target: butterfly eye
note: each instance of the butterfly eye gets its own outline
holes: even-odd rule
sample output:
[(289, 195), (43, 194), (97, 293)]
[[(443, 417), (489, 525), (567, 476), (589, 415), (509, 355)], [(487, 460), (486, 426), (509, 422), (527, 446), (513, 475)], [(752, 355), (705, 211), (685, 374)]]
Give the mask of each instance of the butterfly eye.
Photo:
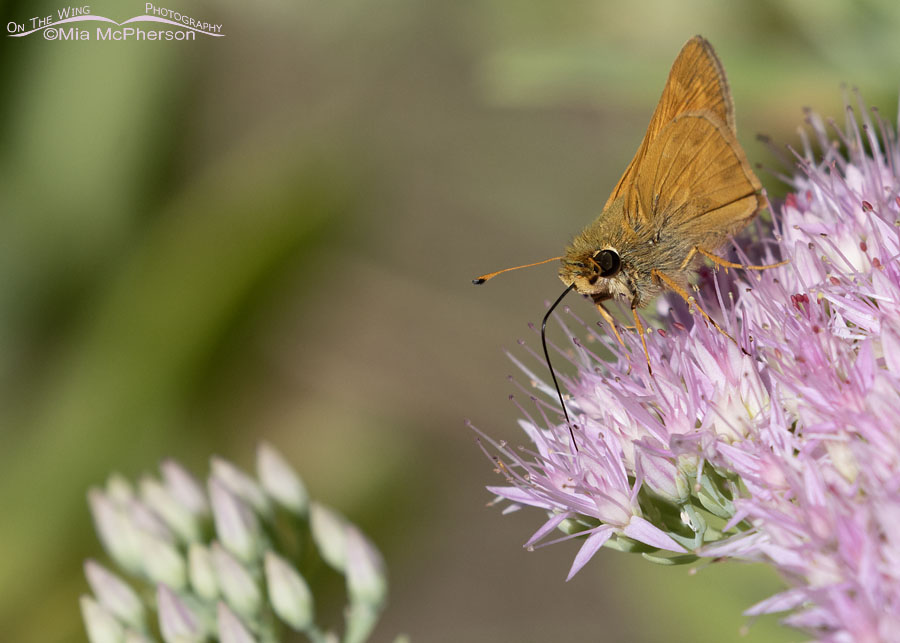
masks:
[(606, 249), (599, 252), (594, 256), (594, 261), (600, 266), (600, 276), (606, 278), (611, 277), (618, 273), (620, 266), (620, 258), (617, 252), (611, 249)]

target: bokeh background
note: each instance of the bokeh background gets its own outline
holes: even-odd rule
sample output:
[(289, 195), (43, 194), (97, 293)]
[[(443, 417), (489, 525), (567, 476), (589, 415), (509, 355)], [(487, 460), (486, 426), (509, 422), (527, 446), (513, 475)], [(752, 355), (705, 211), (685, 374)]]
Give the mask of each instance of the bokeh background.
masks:
[[(321, 2), (298, 1), (158, 3), (223, 25), (226, 37), (183, 43), (47, 42), (38, 36), (0, 39), (0, 586), (0, 639), (22, 643), (84, 641), (77, 600), (87, 588), (80, 569), (85, 556), (104, 558), (86, 510), (85, 492), (114, 471), (136, 477), (172, 455), (203, 476), (213, 452), (252, 469), (254, 447), (263, 438), (280, 448), (300, 471), (313, 495), (359, 523), (384, 552), (390, 569), (391, 601), (374, 640), (405, 632), (415, 641), (719, 641), (740, 639), (741, 610), (781, 587), (772, 573), (754, 566), (712, 565), (695, 574), (603, 550), (571, 583), (564, 582), (577, 542), (526, 553), (520, 546), (543, 519), (536, 511), (501, 516), (483, 487), (498, 480), (464, 424), (466, 417), (496, 437), (520, 442), (506, 356), (561, 288), (550, 266), (514, 273), (476, 290), (469, 280), (478, 273), (553, 256), (595, 214), (636, 148), (678, 49), (695, 32), (712, 41), (725, 65), (736, 102), (740, 137), (752, 162), (774, 162), (755, 134), (795, 143), (804, 105), (842, 119), (841, 82), (858, 86), (869, 103), (895, 115), (900, 65), (900, 6), (894, 0), (577, 2), (420, 2), (413, 0)], [(53, 12), (61, 2), (3, 2), (3, 24)], [(771, 618), (753, 624), (743, 641), (801, 640)], [(92, 12), (121, 20), (143, 12), (143, 3), (106, 0), (90, 4)], [(772, 194), (781, 191), (772, 176), (760, 174)]]

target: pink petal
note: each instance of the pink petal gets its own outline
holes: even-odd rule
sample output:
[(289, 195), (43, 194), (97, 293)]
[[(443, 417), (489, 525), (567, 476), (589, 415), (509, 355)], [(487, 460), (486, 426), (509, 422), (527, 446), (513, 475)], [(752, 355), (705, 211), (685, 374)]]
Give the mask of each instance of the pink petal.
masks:
[(624, 528), (623, 532), (626, 536), (647, 544), (658, 548), (681, 553), (687, 553), (687, 551), (664, 532), (645, 519), (637, 516), (633, 516), (628, 525)]
[(585, 541), (576, 556), (566, 579), (566, 581), (570, 580), (594, 555), (613, 534), (613, 528), (609, 526), (603, 526), (594, 531)]

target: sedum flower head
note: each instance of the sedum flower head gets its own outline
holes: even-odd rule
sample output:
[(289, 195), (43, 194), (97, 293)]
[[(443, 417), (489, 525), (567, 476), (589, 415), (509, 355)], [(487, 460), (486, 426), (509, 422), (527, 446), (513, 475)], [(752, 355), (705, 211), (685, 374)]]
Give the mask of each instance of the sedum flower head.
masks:
[[(310, 505), (302, 480), (273, 447), (263, 444), (258, 453), (258, 481), (224, 459), (214, 457), (206, 487), (172, 459), (161, 463), (161, 477), (144, 476), (136, 486), (115, 474), (104, 488), (93, 488), (87, 496), (97, 532), (106, 551), (128, 580), (93, 560), (85, 562), (85, 572), (93, 595), (81, 598), (81, 609), (91, 643), (179, 642), (275, 643), (292, 630), (302, 632), (312, 641), (367, 641), (385, 605), (387, 584), (382, 559), (372, 543), (349, 521), (321, 504)], [(317, 623), (313, 590), (307, 579), (330, 573), (329, 566), (345, 577), (347, 588), (346, 622), (341, 636)]]
[(640, 338), (624, 332), (625, 351), (601, 329), (573, 320), (585, 328), (562, 353), (574, 364), (576, 374), (560, 379), (568, 394), (567, 409), (577, 429), (578, 451), (573, 448), (553, 390), (515, 358), (535, 386), (533, 411), (521, 405), (521, 425), (534, 446), (517, 451), (482, 435), (506, 484), (488, 487), (513, 510), (525, 505), (543, 509), (548, 519), (526, 544), (546, 543), (556, 529), (583, 540), (569, 575), (581, 569), (602, 545), (640, 553), (659, 562), (688, 562), (703, 557), (764, 561), (779, 570), (790, 588), (746, 610), (749, 615), (786, 611), (785, 622), (823, 641), (900, 641), (900, 314), (900, 150), (895, 129), (860, 103), (859, 117), (849, 105), (843, 128), (808, 114), (795, 174), (782, 176), (792, 191), (774, 213), (774, 238), (744, 245), (743, 263), (772, 263), (786, 257), (790, 264), (761, 272), (701, 270), (695, 296), (741, 344), (741, 349), (674, 298), (660, 299), (661, 327), (645, 336), (654, 375), (644, 367)]

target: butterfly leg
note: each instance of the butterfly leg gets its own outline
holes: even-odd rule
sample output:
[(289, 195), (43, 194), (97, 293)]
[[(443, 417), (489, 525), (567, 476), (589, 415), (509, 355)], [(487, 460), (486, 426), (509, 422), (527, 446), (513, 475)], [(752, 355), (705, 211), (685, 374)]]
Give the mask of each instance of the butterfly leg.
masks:
[(698, 251), (698, 247), (693, 247), (688, 253), (686, 257), (679, 268), (679, 272), (683, 270), (689, 266), (696, 255)]
[(631, 308), (635, 322), (636, 329), (640, 337), (649, 373), (652, 377), (652, 368), (646, 343), (646, 340), (643, 326), (638, 314), (637, 309), (636, 302), (633, 302)]
[(741, 345), (699, 306), (694, 297), (688, 294), (683, 288), (667, 275), (655, 269), (651, 270), (651, 276), (678, 294), (689, 306), (694, 308), (701, 313), (701, 315), (721, 333), (737, 345), (746, 354), (750, 355)]
[(762, 270), (774, 268), (788, 264), (789, 260), (782, 261), (777, 263), (764, 265), (746, 265), (728, 261), (700, 247), (696, 247), (691, 250), (688, 256), (689, 258), (698, 253), (709, 259), (718, 266), (723, 266), (725, 269), (732, 268), (752, 270)]
[(627, 348), (626, 347), (617, 329), (614, 319), (603, 306), (601, 301), (595, 300), (595, 305), (602, 318), (604, 319), (611, 328), (617, 340), (622, 347), (623, 348)]

